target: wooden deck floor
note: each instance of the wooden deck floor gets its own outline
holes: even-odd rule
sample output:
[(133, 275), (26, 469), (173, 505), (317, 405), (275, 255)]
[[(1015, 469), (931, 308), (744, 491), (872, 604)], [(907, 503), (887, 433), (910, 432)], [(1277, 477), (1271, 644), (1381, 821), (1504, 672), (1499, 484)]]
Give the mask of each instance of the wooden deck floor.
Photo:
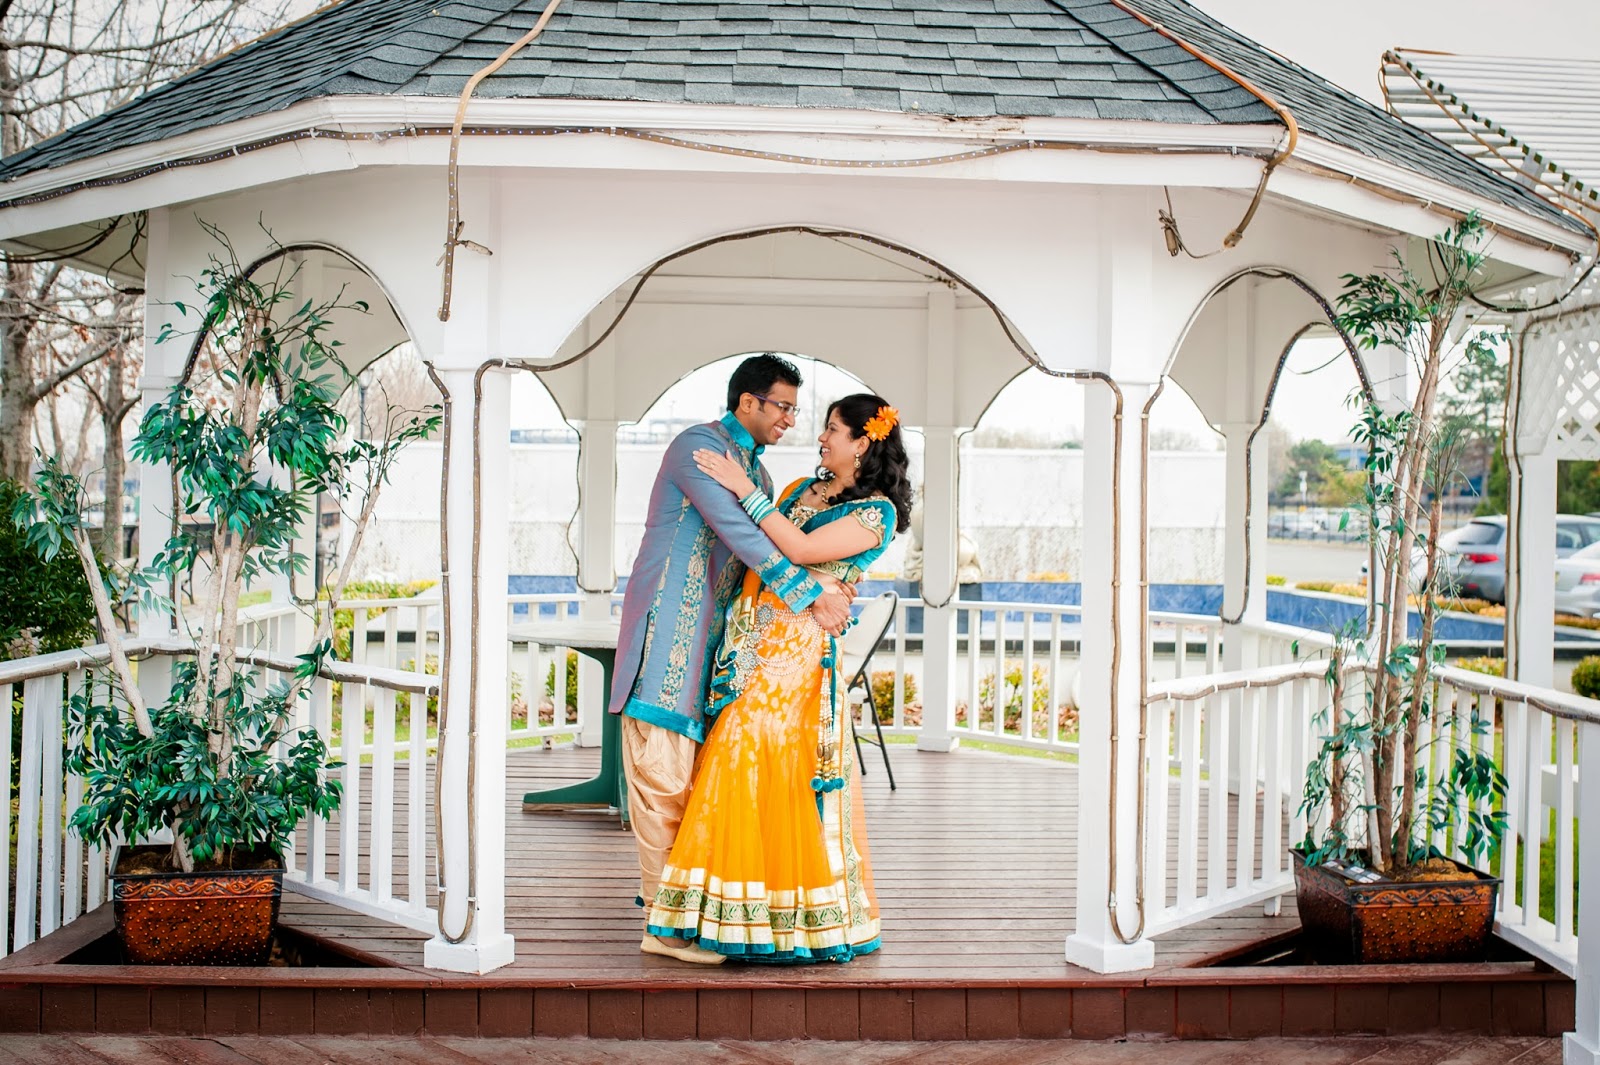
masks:
[[(1035, 984), (1105, 980), (1063, 961), (1063, 941), (1072, 928), (1076, 826), (1075, 766), (1053, 760), (973, 750), (942, 755), (891, 745), (899, 790), (890, 792), (876, 751), (866, 748), (868, 828), (883, 924), (883, 949), (846, 965), (774, 968), (730, 963), (714, 971), (718, 986), (801, 982), (808, 986)], [(635, 903), (637, 870), (633, 837), (613, 817), (597, 813), (523, 814), (519, 803), (523, 792), (584, 779), (598, 764), (597, 750), (511, 751), (507, 800), (508, 930), (517, 938), (517, 960), (492, 977), (573, 986), (699, 983), (711, 975), (701, 968), (639, 953), (641, 914)], [(421, 966), (424, 935), (285, 892), (284, 921), (403, 966)], [(1290, 896), (1280, 917), (1266, 917), (1258, 907), (1155, 938), (1158, 966), (1188, 966), (1298, 926)]]

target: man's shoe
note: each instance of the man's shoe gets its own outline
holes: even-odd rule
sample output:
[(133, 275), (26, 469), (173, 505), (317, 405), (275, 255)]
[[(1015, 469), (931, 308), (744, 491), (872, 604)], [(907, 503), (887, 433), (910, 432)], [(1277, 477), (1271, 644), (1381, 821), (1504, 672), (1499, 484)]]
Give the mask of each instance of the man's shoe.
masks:
[(641, 941), (640, 948), (642, 952), (668, 957), (685, 962), (704, 965), (721, 965), (727, 958), (723, 955), (686, 942), (683, 946), (670, 946), (654, 935), (646, 934)]

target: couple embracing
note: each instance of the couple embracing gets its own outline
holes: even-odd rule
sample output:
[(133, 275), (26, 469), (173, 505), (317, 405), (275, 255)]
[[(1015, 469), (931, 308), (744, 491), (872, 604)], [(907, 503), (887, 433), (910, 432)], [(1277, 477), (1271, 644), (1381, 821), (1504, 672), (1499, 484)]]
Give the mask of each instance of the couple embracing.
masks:
[(726, 416), (684, 431), (670, 444), (652, 491), (643, 541), (625, 594), (611, 712), (620, 713), (631, 816), (638, 844), (645, 923), (641, 951), (704, 964), (740, 959), (779, 962), (844, 961), (879, 947), (879, 921), (864, 826), (860, 781), (834, 639), (851, 623), (849, 605), (856, 583), (910, 518), (910, 484), (898, 412), (874, 394), (849, 395), (829, 406), (817, 473), (776, 494), (758, 456), (795, 423), (800, 374), (788, 360), (765, 353), (744, 360), (729, 380)]

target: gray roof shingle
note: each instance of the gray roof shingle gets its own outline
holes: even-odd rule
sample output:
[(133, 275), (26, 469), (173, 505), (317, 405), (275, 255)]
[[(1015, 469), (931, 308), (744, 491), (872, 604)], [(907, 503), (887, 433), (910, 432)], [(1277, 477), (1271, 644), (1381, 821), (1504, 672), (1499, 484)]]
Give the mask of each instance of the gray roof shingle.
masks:
[[(1203, 124), (1279, 124), (1276, 115), (1250, 92), (1107, 0), (566, 0), (540, 38), (479, 86), (480, 96), (502, 98), (578, 98), (757, 106), (898, 110), (955, 116), (1084, 117)], [(535, 24), (545, 0), (345, 0), (0, 163), (0, 181), (340, 93), (456, 96), (469, 77)], [(1269, 92), (1291, 110), (1305, 132), (1548, 218), (1560, 218), (1545, 202), (1437, 141), (1228, 29), (1182, 0), (1130, 0), (1143, 13)]]

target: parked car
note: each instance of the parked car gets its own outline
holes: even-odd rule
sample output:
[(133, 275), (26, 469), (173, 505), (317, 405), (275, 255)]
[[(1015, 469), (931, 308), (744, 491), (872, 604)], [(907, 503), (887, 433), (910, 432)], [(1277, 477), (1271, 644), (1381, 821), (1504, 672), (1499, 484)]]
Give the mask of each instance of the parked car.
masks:
[[(1497, 603), (1504, 602), (1506, 579), (1507, 518), (1500, 515), (1476, 518), (1464, 526), (1441, 537), (1439, 563), (1441, 574), (1440, 591), (1484, 599)], [(1565, 559), (1592, 544), (1600, 544), (1600, 518), (1574, 515), (1556, 515), (1555, 550), (1557, 559)]]
[(1600, 543), (1594, 543), (1556, 561), (1555, 576), (1554, 607), (1557, 613), (1575, 615), (1581, 617), (1600, 617)]
[(1308, 513), (1288, 511), (1272, 514), (1268, 524), (1268, 538), (1282, 538), (1291, 539), (1319, 536), (1324, 530), (1324, 525), (1320, 518)]

